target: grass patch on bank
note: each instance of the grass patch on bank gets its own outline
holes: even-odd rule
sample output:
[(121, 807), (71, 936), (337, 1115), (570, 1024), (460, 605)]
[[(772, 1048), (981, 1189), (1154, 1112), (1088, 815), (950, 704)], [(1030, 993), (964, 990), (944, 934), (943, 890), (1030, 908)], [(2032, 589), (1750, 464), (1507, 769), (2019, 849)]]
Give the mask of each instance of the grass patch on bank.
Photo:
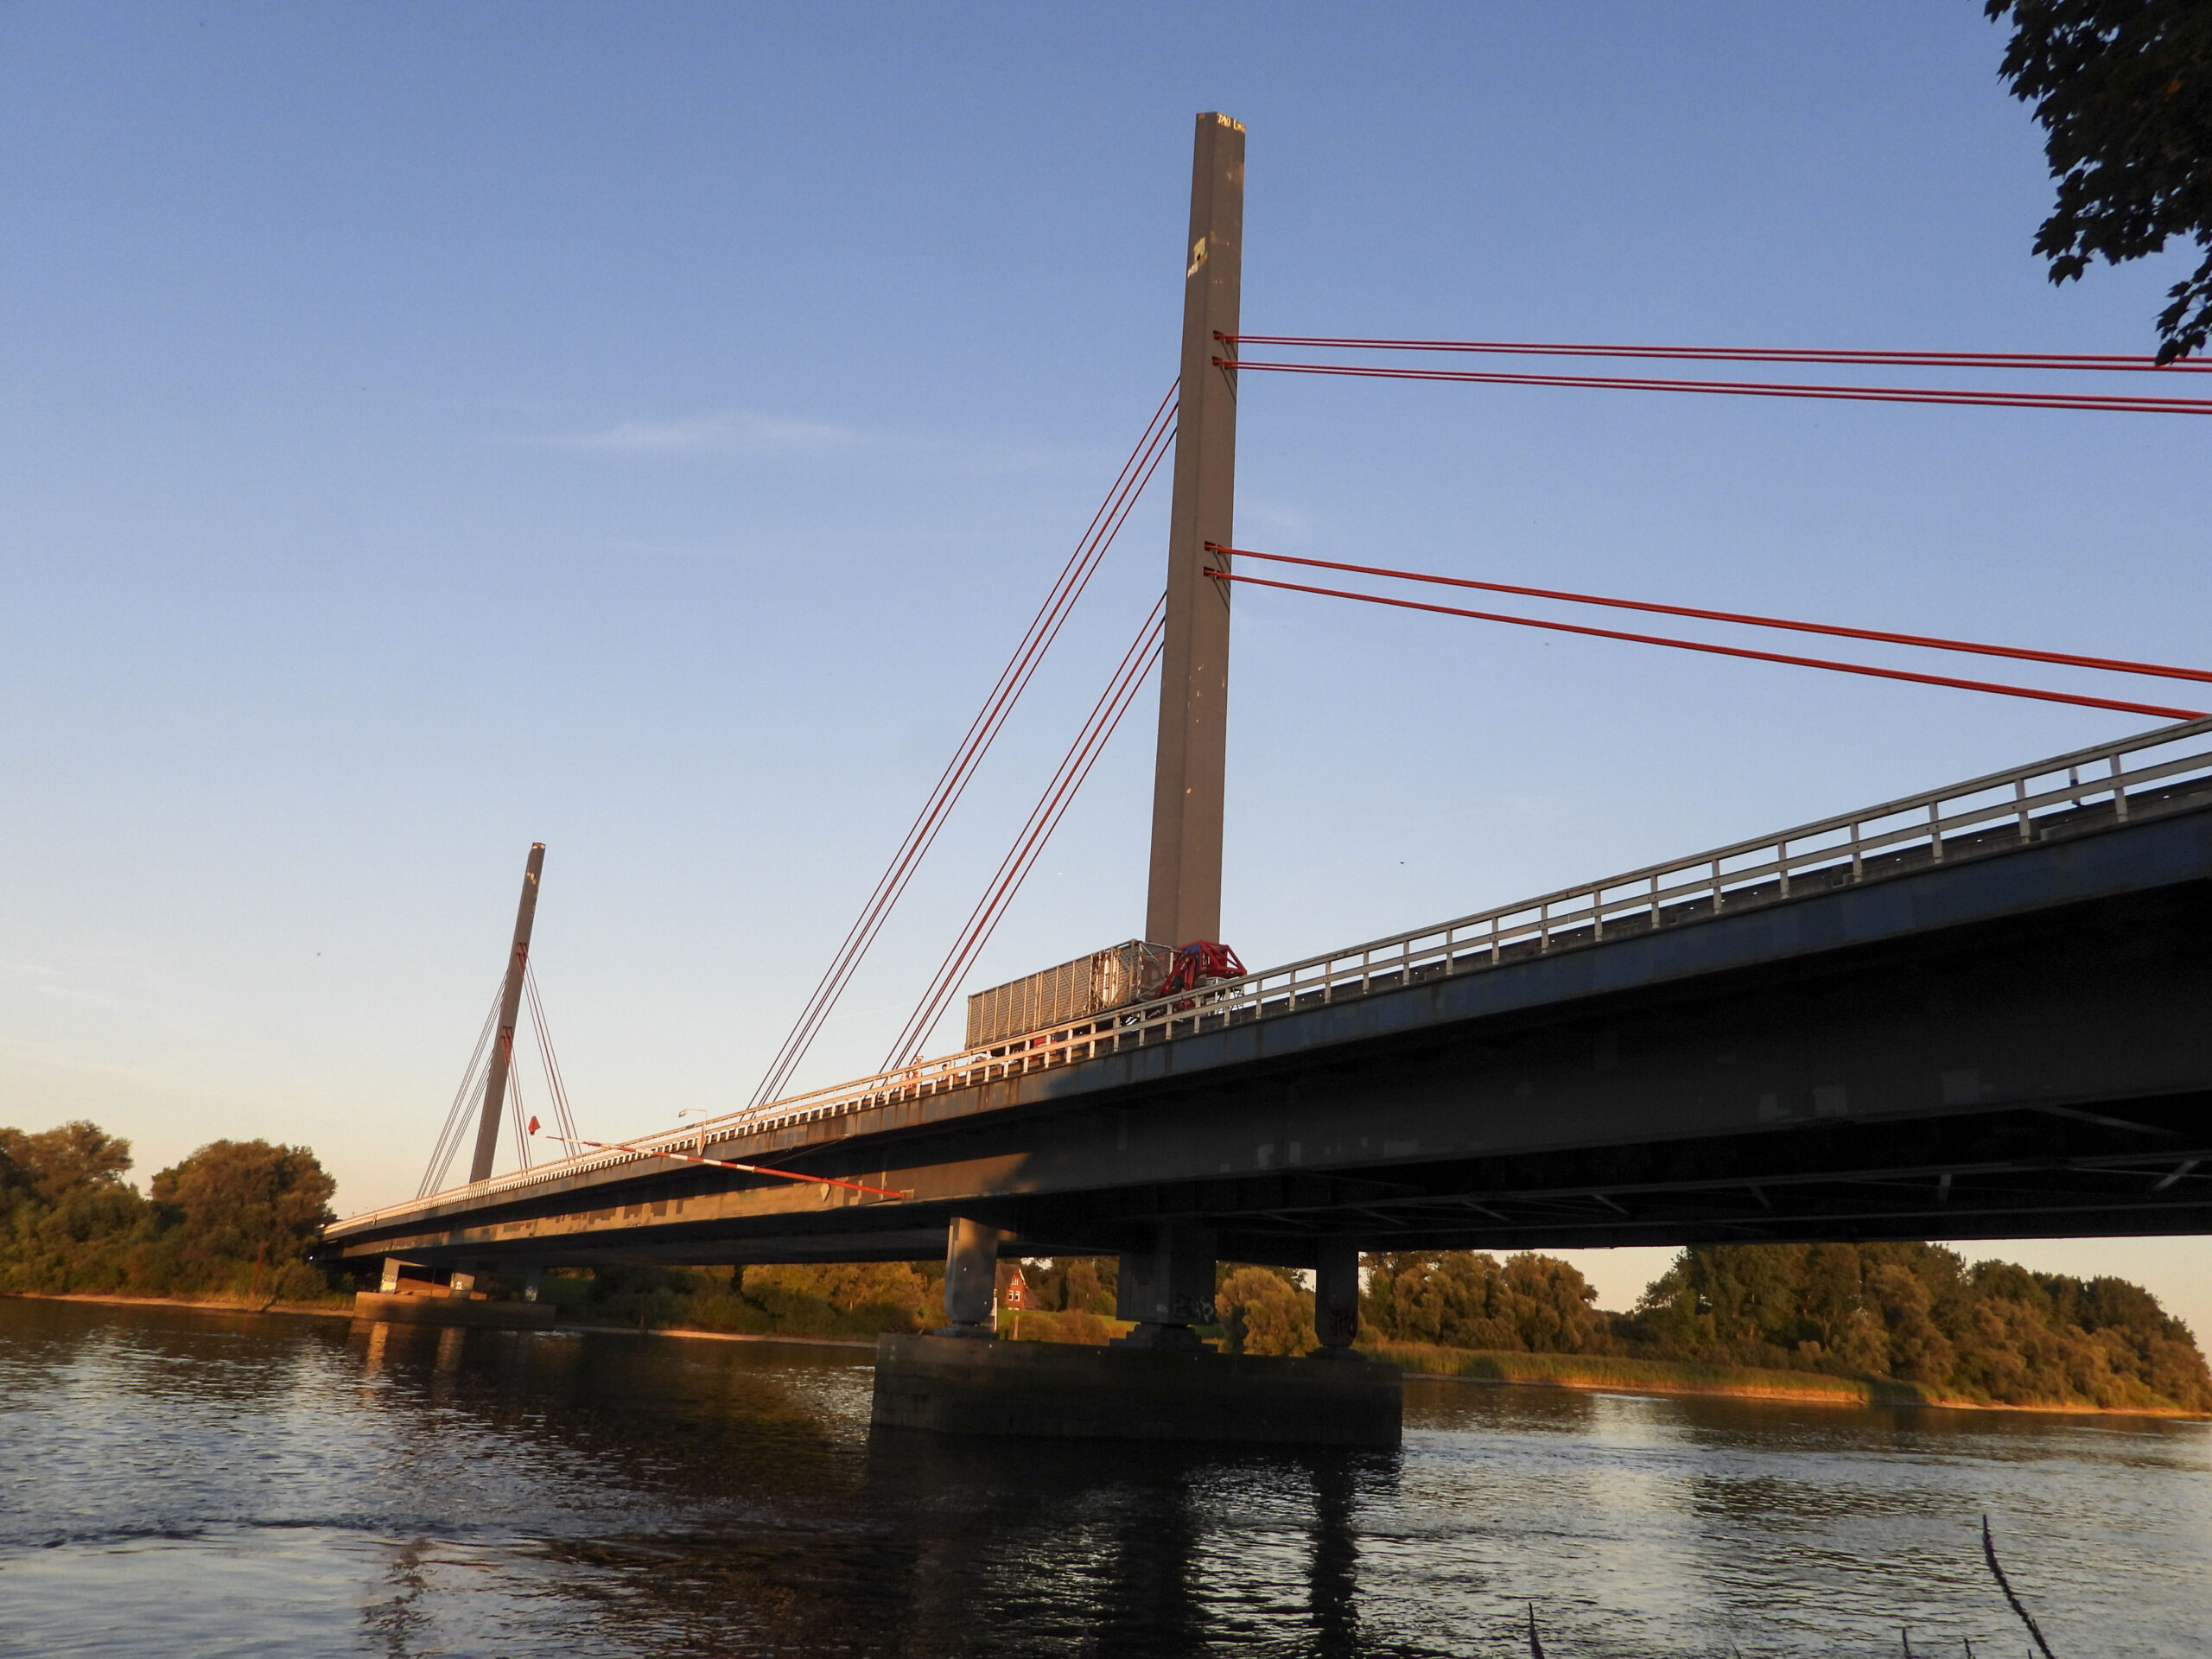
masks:
[(1025, 1309), (1000, 1311), (997, 1319), (997, 1333), (1005, 1339), (1100, 1346), (1135, 1329), (1133, 1323), (1082, 1310), (1051, 1311)]
[(1361, 1342), (1360, 1351), (1397, 1364), (1408, 1373), (1494, 1382), (1589, 1389), (1801, 1400), (1848, 1404), (1948, 1404), (1918, 1385), (1889, 1379), (1626, 1357), (1542, 1354), (1471, 1350), (1382, 1340)]

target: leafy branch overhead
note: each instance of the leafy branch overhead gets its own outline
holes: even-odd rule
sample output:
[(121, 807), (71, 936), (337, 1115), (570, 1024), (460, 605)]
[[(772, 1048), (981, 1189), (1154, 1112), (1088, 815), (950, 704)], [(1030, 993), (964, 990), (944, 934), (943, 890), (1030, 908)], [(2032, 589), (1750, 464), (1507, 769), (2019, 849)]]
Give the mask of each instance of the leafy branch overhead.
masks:
[(2053, 283), (2079, 279), (2094, 257), (2115, 264), (2158, 252), (2173, 238), (2192, 238), (2208, 255), (2192, 275), (2169, 290), (2170, 303), (2158, 317), (2160, 364), (2203, 350), (2212, 334), (2212, 0), (1986, 0), (1986, 15), (2016, 25), (1999, 73), (2017, 97), (2030, 103), (2048, 135), (2045, 151), (2057, 188), (2055, 208), (2038, 230), (2034, 251), (2048, 259)]

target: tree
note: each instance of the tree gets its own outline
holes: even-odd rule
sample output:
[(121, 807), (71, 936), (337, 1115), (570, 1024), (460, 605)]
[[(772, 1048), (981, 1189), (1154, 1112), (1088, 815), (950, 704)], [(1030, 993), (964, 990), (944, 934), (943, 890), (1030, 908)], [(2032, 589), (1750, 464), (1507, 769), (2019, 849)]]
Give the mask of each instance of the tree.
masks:
[(1383, 1338), (1491, 1351), (1597, 1353), (1612, 1348), (1605, 1316), (1594, 1307), (1595, 1291), (1572, 1264), (1534, 1253), (1516, 1254), (1502, 1265), (1489, 1253), (1449, 1251), (1380, 1255), (1370, 1258), (1362, 1315), (1369, 1329)]
[(88, 1121), (77, 1120), (37, 1134), (0, 1127), (0, 1195), (14, 1192), (29, 1194), (46, 1205), (59, 1205), (75, 1192), (121, 1188), (132, 1161), (130, 1141), (107, 1134)]
[(1109, 1257), (1058, 1257), (1029, 1262), (1024, 1268), (1038, 1307), (1043, 1311), (1086, 1313), (1111, 1319), (1116, 1310), (1117, 1260)]
[(223, 1140), (202, 1147), (180, 1163), (154, 1175), (149, 1195), (183, 1262), (185, 1281), (211, 1276), (227, 1265), (261, 1260), (276, 1268), (297, 1262), (321, 1228), (334, 1217), (328, 1204), (336, 1185), (308, 1147)]
[(2202, 350), (2212, 335), (2212, 4), (2206, 0), (1986, 0), (1986, 16), (2012, 18), (2016, 28), (1999, 73), (2047, 132), (2045, 152), (2057, 187), (2055, 208), (2038, 230), (2033, 250), (2048, 259), (2053, 283), (2077, 280), (2095, 257), (2116, 264), (2160, 251), (2171, 238), (2191, 238), (2208, 253), (2193, 275), (2168, 290), (2171, 302), (2158, 318), (2160, 364)]
[(0, 1290), (56, 1292), (124, 1289), (134, 1278), (129, 1249), (145, 1222), (145, 1203), (124, 1178), (131, 1163), (130, 1143), (81, 1120), (36, 1133), (0, 1127)]
[(1560, 1259), (1524, 1251), (1507, 1257), (1500, 1276), (1505, 1294), (1501, 1310), (1511, 1324), (1522, 1349), (1533, 1352), (1599, 1352), (1610, 1345), (1605, 1340), (1607, 1320), (1595, 1307), (1597, 1291), (1576, 1268)]
[(1227, 1335), (1227, 1348), (1230, 1353), (1267, 1356), (1296, 1356), (1309, 1352), (1319, 1344), (1314, 1324), (1313, 1294), (1296, 1284), (1287, 1272), (1257, 1266), (1236, 1266), (1217, 1275), (1217, 1310)]

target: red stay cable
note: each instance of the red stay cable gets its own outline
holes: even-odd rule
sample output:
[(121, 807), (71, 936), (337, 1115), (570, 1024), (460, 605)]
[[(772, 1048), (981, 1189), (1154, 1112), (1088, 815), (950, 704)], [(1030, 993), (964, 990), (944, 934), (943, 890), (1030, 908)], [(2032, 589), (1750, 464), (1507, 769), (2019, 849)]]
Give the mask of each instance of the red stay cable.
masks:
[(1283, 346), (1317, 349), (1354, 349), (1520, 355), (1733, 361), (2112, 372), (2212, 372), (2212, 360), (2187, 360), (2159, 365), (2152, 356), (2112, 354), (1986, 353), (1983, 352), (1767, 348), (1707, 348), (1681, 346), (1216, 334), (1214, 337), (1226, 344)]
[(1110, 740), (1158, 657), (1157, 628), (1152, 648), (1145, 655), (1135, 675), (1122, 685), (1103, 727), (1094, 735), (1074, 772), (1046, 804), (1046, 815), (1018, 849), (1019, 861), (991, 899), (991, 908), (963, 946), (963, 953), (950, 976), (935, 995), (934, 1006), (920, 1011), (906, 1060), (884, 1067), (887, 1071), (902, 1063), (910, 1064), (919, 1057), (921, 1046), (957, 988), (957, 981), (985, 946)]
[(1446, 382), (1758, 396), (1829, 400), (1899, 402), (1954, 405), (2055, 409), (2115, 412), (2212, 415), (2212, 399), (2087, 394), (2019, 394), (1970, 390), (1844, 386), (1770, 383), (1662, 379), (1625, 377), (1535, 374), (1364, 365), (1272, 362), (1214, 358), (1214, 365), (1236, 372), (1274, 372), (1344, 377), (1394, 378)]
[[(659, 1157), (746, 1173), (753, 1173), (792, 1181), (842, 1188), (891, 1198), (907, 1198), (912, 1193), (860, 1183), (689, 1154), (665, 1148), (646, 1148), (626, 1143), (606, 1143), (551, 1134), (549, 1130), (546, 1138), (591, 1149), (623, 1151), (649, 1157)], [(538, 1120), (533, 1117), (529, 1122), (529, 1134), (534, 1136), (541, 1131)]]
[(1120, 523), (1115, 513), (1118, 505), (1122, 518), (1143, 488), (1173, 423), (1161, 424), (1173, 407), (1176, 389), (1172, 385), (1122, 467), (1007, 665), (902, 845), (755, 1092), (753, 1104), (761, 1104), (780, 1089), (801, 1058), (934, 838), (1033, 673)]
[(1172, 384), (995, 687), (836, 956), (818, 982), (753, 1094), (752, 1104), (764, 1104), (780, 1090), (803, 1058), (938, 833), (1090, 578), (1159, 465), (1174, 435), (1177, 387)]
[(1820, 624), (1753, 614), (1612, 598), (1574, 592), (1468, 579), (1207, 544), (1205, 549), (1230, 556), (1549, 600), (1759, 626), (2145, 676), (2212, 683), (2209, 671), (1869, 629)]
[(965, 971), (985, 945), (1120, 722), (1135, 693), (1148, 677), (1164, 626), (1165, 595), (1154, 606), (1014, 840), (880, 1069), (887, 1071), (912, 1062)]
[(2202, 719), (2204, 712), (1853, 664), (1460, 608), (1390, 597), (1320, 588), (1210, 569), (1206, 574), (1215, 579), (1436, 613), (1609, 639), (1658, 645), (1789, 665), (1813, 667), (1866, 676), (2178, 720)]

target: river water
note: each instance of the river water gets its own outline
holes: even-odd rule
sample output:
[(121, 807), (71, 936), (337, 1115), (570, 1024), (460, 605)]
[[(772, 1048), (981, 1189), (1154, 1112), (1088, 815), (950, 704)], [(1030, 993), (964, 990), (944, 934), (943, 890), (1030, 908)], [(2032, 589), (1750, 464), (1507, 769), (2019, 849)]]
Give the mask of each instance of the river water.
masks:
[(444, 1332), (194, 1311), (0, 1300), (0, 1652), (9, 1655), (528, 1656), (1527, 1655), (1530, 1604), (1551, 1659), (1877, 1655), (1915, 1653), (2015, 1659), (2030, 1649), (1980, 1560), (1980, 1516), (1992, 1516), (2003, 1560), (2060, 1659), (2212, 1655), (2212, 1427), (2134, 1419), (1843, 1408), (1410, 1382), (1402, 1452), (1245, 1452), (870, 1434), (866, 1351), (625, 1335)]

